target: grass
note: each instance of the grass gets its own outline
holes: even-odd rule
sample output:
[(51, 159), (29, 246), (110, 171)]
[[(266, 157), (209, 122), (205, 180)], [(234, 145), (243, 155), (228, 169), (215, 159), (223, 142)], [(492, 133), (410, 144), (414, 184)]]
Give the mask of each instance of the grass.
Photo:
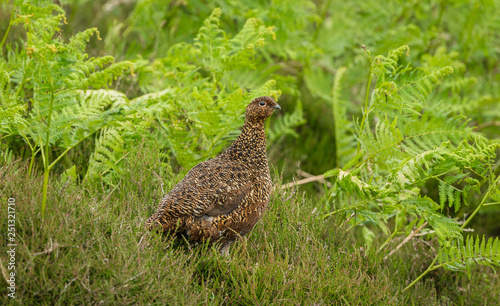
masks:
[[(461, 304), (492, 303), (497, 299), (500, 286), (498, 276), (487, 270), (474, 274), (471, 282), (464, 275), (439, 270), (406, 292), (400, 292), (411, 280), (424, 270), (432, 257), (427, 246), (409, 243), (386, 263), (380, 254), (366, 252), (362, 246), (357, 245), (351, 232), (342, 225), (342, 219), (319, 220), (314, 212), (315, 202), (294, 190), (273, 193), (267, 213), (247, 237), (232, 246), (229, 257), (221, 256), (217, 250), (207, 245), (194, 245), (157, 234), (146, 233), (143, 228), (144, 221), (155, 209), (162, 192), (162, 183), (155, 174), (162, 173), (157, 149), (141, 145), (127, 159), (127, 171), (119, 184), (110, 188), (96, 184), (61, 182), (57, 176), (51, 177), (46, 215), (42, 221), (40, 211), (42, 177), (40, 173), (27, 177), (27, 164), (21, 161), (0, 164), (1, 220), (7, 220), (7, 197), (15, 197), (16, 204), (16, 276), (17, 288), (15, 300), (7, 298), (6, 271), (2, 270), (0, 285), (0, 300), (2, 304), (34, 305), (41, 304), (200, 304), (221, 305), (290, 304), (391, 305), (455, 303)], [(177, 182), (182, 176), (162, 174), (165, 193)], [(6, 244), (1, 243), (0, 258), (5, 269), (7, 260)], [(7, 223), (1, 222), (0, 233), (4, 242), (7, 238)], [(274, 181), (279, 184), (281, 179), (277, 176)]]

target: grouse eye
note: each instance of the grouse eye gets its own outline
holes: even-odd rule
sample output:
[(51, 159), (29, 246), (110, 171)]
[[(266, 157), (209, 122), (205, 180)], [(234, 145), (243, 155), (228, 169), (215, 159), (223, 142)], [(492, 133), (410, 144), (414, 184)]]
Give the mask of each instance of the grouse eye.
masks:
[(259, 106), (264, 106), (266, 103), (263, 101), (262, 100), (259, 104), (261, 105)]

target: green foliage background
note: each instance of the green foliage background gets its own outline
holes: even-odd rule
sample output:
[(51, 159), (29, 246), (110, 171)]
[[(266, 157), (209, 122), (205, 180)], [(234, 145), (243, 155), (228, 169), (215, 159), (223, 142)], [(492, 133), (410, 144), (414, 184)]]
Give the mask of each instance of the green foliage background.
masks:
[(55, 4), (50, 1), (7, 1), (1, 3), (0, 114), (0, 159), (7, 166), (19, 159), (28, 161), (27, 176), (43, 171), (41, 215), (53, 213), (50, 180), (108, 194), (128, 183), (130, 159), (140, 142), (157, 149), (160, 163), (155, 172), (160, 178), (186, 172), (196, 163), (216, 156), (238, 136), (246, 104), (255, 97), (269, 94), (279, 101), (283, 111), (267, 121), (269, 159), (286, 182), (293, 180), (298, 170), (326, 177), (332, 187), (318, 182), (301, 187), (317, 215), (316, 223), (340, 217), (356, 240), (375, 256), (388, 256), (403, 239), (418, 233), (418, 240), (431, 246), (426, 250), (434, 260), (423, 271), (422, 277), (440, 267), (471, 273), (479, 265), (500, 266), (499, 218), (500, 200), (500, 76), (498, 72), (500, 35), (499, 1), (159, 1), (94, 1), (76, 0)]

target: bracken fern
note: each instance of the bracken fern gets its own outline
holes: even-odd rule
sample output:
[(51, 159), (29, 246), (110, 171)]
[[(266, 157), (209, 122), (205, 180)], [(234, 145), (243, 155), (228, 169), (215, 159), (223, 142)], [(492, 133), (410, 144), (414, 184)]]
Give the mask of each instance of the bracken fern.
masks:
[[(19, 12), (11, 24), (23, 24), (27, 38), (24, 48), (18, 50), (16, 62), (7, 61), (0, 65), (0, 89), (2, 102), (1, 129), (6, 134), (1, 137), (21, 136), (31, 149), (31, 162), (29, 174), (36, 156), (40, 151), (44, 170), (44, 177), (42, 207), (43, 216), (47, 199), (47, 184), (50, 171), (67, 152), (88, 137), (106, 125), (106, 121), (103, 117), (106, 101), (96, 101), (88, 106), (82, 98), (81, 91), (104, 87), (133, 66), (130, 62), (113, 63), (115, 58), (108, 56), (87, 59), (85, 48), (91, 36), (98, 34), (97, 28), (88, 29), (75, 35), (66, 43), (62, 40), (60, 27), (65, 19), (63, 9), (49, 1), (43, 1), (34, 5), (28, 2), (18, 1), (15, 8)], [(58, 148), (53, 155), (52, 148)], [(98, 116), (102, 120), (95, 120)], [(12, 75), (13, 79), (8, 78)]]
[[(358, 142), (358, 153), (341, 169), (334, 169), (325, 173), (325, 177), (335, 177), (335, 182), (329, 193), (330, 199), (325, 205), (324, 217), (339, 213), (353, 214), (357, 217), (350, 219), (353, 226), (362, 226), (366, 244), (370, 247), (373, 240), (371, 231), (366, 225), (372, 224), (380, 228), (389, 237), (379, 250), (383, 249), (403, 228), (407, 234), (415, 225), (421, 229), (427, 226), (431, 228), (428, 232), (437, 237), (440, 245), (437, 258), (441, 261), (440, 266), (434, 266), (434, 261), (424, 274), (437, 267), (453, 268), (465, 267), (469, 273), (476, 259), (484, 257), (489, 266), (500, 266), (500, 253), (494, 243), (488, 243), (488, 252), (484, 251), (486, 247), (470, 251), (473, 240), (463, 240), (463, 230), (489, 197), (493, 198), (499, 188), (494, 165), (499, 145), (473, 132), (463, 117), (438, 109), (429, 98), (433, 90), (445, 76), (452, 72), (452, 67), (447, 67), (431, 70), (399, 65), (400, 57), (410, 51), (407, 46), (389, 52), (388, 56), (377, 56), (371, 62), (371, 73), (376, 79), (376, 85), (365, 105), (361, 122), (355, 125)], [(465, 222), (459, 223), (456, 219), (444, 214), (448, 206), (457, 214), (463, 206), (471, 204), (482, 193), (480, 188), (487, 189), (475, 211)], [(424, 185), (430, 182), (438, 185), (437, 198), (431, 197)], [(395, 220), (392, 232), (388, 228), (390, 220)]]

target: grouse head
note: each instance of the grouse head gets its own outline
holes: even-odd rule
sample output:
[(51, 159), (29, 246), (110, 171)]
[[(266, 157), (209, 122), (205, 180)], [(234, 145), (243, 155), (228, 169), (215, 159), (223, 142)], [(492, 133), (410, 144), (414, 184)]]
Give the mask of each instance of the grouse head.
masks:
[(263, 96), (265, 97), (259, 97), (255, 99), (250, 103), (246, 109), (246, 118), (247, 118), (253, 121), (262, 121), (268, 117), (271, 116), (275, 109), (281, 109), (280, 105), (275, 102), (271, 97)]

